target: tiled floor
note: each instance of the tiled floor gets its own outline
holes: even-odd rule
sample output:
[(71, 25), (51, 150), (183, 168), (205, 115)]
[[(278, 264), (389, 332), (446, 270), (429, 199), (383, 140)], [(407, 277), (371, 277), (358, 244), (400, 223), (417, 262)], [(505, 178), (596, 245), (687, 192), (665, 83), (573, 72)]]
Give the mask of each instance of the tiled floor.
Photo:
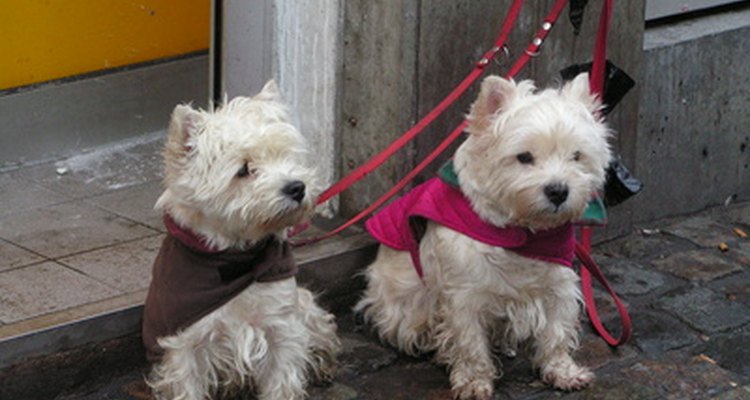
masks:
[(117, 290), (96, 280), (81, 274), (56, 262), (49, 261), (8, 271), (0, 273), (0, 290), (3, 305), (0, 309), (0, 320), (6, 323), (16, 322), (36, 316), (115, 296), (121, 293)]
[(152, 134), (57, 162), (0, 173), (0, 325), (6, 325), (91, 303), (114, 298), (147, 289), (151, 263), (163, 236), (160, 214), (152, 209), (160, 191), (162, 134)]

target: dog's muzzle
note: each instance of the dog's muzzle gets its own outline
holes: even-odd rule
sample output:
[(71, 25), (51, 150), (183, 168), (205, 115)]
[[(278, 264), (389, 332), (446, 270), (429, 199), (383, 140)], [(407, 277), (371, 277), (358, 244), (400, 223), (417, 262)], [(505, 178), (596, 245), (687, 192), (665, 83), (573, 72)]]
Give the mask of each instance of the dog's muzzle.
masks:
[(569, 189), (567, 185), (559, 183), (556, 183), (548, 185), (544, 188), (544, 193), (548, 200), (558, 209), (567, 199), (569, 194)]
[(281, 190), (285, 196), (298, 203), (301, 203), (305, 196), (306, 192), (306, 187), (304, 182), (297, 180), (287, 183)]

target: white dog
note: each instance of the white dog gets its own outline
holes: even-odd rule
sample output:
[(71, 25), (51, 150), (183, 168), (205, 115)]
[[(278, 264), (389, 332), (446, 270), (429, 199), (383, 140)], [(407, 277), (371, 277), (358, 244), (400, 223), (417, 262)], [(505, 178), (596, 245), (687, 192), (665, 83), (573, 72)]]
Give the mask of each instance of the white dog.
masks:
[[(530, 80), (517, 83), (494, 76), (486, 78), (468, 117), (470, 135), (455, 153), (453, 165), (443, 169), (441, 178), (435, 178), (419, 186), (368, 221), (367, 228), (382, 244), (375, 262), (367, 270), (368, 288), (355, 310), (364, 312), (384, 340), (409, 354), (436, 351), (436, 361), (448, 365), (453, 393), (459, 399), (490, 399), (494, 381), (500, 374), (493, 363), (493, 347), (513, 354), (519, 343), (530, 344), (532, 362), (544, 380), (559, 389), (579, 389), (592, 381), (594, 374), (571, 359), (571, 352), (577, 347), (581, 301), (577, 274), (570, 267), (575, 249), (572, 222), (580, 218), (593, 193), (602, 188), (611, 154), (607, 141), (609, 132), (597, 112), (601, 104), (589, 92), (588, 76), (584, 74), (560, 88), (536, 92)], [(421, 231), (414, 227), (427, 220)]]
[(149, 358), (156, 362), (148, 382), (159, 399), (202, 400), (223, 394), (254, 391), (261, 400), (303, 399), (308, 378), (331, 380), (335, 371), (335, 357), (339, 348), (334, 317), (317, 306), (311, 293), (297, 286), (294, 276), (296, 269), (285, 235), (285, 229), (305, 219), (314, 207), (314, 195), (319, 188), (313, 170), (308, 163), (306, 141), (290, 123), (275, 84), (271, 80), (255, 98), (238, 97), (213, 113), (197, 110), (185, 105), (178, 105), (173, 113), (164, 154), (166, 189), (156, 204), (165, 211), (165, 224), (169, 231), (154, 266), (153, 277), (145, 307), (143, 335)]

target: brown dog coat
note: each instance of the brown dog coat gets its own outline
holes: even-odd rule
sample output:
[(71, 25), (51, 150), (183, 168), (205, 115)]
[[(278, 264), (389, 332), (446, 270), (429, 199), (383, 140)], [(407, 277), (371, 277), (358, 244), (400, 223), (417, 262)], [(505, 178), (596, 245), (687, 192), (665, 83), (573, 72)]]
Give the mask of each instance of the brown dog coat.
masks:
[(157, 338), (174, 335), (225, 304), (254, 282), (268, 282), (282, 280), (293, 276), (298, 272), (288, 243), (271, 235), (256, 243), (249, 249), (240, 251), (232, 250), (217, 251), (209, 247), (194, 233), (178, 226), (169, 216), (165, 214), (165, 225), (168, 231), (153, 266), (152, 277), (144, 309), (142, 336), (149, 361), (158, 361), (163, 354), (163, 349), (158, 345)]

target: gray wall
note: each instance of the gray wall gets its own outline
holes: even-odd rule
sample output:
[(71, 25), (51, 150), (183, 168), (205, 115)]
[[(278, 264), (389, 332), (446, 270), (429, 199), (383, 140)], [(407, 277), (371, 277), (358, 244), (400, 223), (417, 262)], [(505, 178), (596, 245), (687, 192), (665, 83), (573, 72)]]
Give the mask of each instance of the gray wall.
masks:
[[(383, 149), (416, 121), (417, 91), (418, 27), (420, 26), (418, 0), (377, 1), (359, 0), (347, 0), (344, 4), (341, 105), (338, 116), (340, 148), (338, 159), (340, 176), (345, 175)], [(401, 178), (413, 163), (413, 145), (407, 150), (398, 154), (365, 180), (341, 195), (341, 212), (348, 216), (365, 207)]]
[[(214, 30), (212, 53), (212, 83), (218, 87), (212, 88), (213, 96), (221, 99), (226, 95), (229, 99), (239, 95), (250, 96), (255, 95), (270, 78), (275, 79), (291, 112), (293, 122), (308, 139), (315, 155), (319, 172), (326, 183), (332, 183), (337, 176), (335, 169), (335, 156), (337, 149), (336, 118), (339, 96), (341, 62), (340, 58), (342, 6), (338, 0), (220, 0), (213, 0), (215, 19), (217, 10), (221, 11), (220, 19), (224, 22), (220, 30)], [(332, 210), (336, 202), (332, 201), (328, 204)]]
[(750, 198), (750, 69), (750, 10), (727, 13), (650, 29), (646, 34), (644, 58), (644, 78), (642, 82), (641, 113), (638, 134), (636, 171), (646, 185), (644, 192), (635, 199), (632, 206), (637, 212), (635, 222), (696, 211), (708, 206), (723, 204), (729, 197), (738, 200)]

